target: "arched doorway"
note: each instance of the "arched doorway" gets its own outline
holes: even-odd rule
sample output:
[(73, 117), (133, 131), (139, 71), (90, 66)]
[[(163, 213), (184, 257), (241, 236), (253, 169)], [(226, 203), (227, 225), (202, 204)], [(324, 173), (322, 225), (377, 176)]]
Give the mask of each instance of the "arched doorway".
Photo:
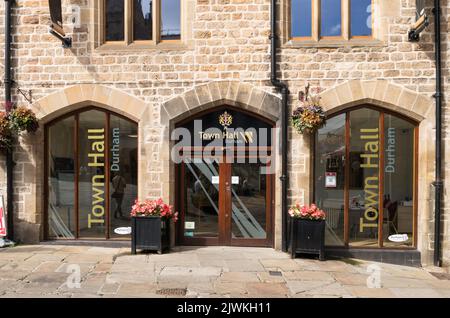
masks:
[(315, 138), (314, 173), (314, 198), (318, 205), (327, 212), (326, 245), (330, 247), (375, 248), (394, 248), (413, 249), (417, 246), (418, 160), (418, 123), (396, 113), (367, 105), (363, 105), (338, 113), (327, 119), (326, 125), (317, 132)]
[(274, 179), (275, 165), (273, 146), (273, 130), (274, 124), (266, 119), (236, 107), (224, 106), (200, 113), (178, 124), (172, 135), (178, 142), (173, 148), (172, 157), (176, 163), (176, 203), (180, 216), (177, 234), (177, 243), (184, 245), (226, 245), (249, 246), (273, 246)]
[(50, 239), (112, 239), (129, 238), (128, 229), (131, 223), (130, 214), (131, 206), (137, 196), (137, 169), (138, 127), (136, 123), (120, 115), (101, 109), (89, 107), (54, 120), (46, 125), (45, 142), (46, 165), (45, 170), (45, 194), (46, 216), (45, 238)]

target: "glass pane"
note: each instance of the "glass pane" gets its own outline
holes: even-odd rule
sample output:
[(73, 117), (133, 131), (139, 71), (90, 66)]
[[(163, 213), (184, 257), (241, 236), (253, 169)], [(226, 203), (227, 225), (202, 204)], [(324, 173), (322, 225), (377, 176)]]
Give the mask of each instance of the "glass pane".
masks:
[(134, 0), (133, 17), (133, 28), (134, 40), (152, 40), (152, 6), (153, 0)]
[(264, 239), (267, 237), (266, 228), (266, 212), (267, 183), (266, 174), (261, 173), (262, 164), (257, 164), (246, 163), (242, 164), (232, 164), (232, 238)]
[(74, 134), (75, 120), (73, 116), (56, 123), (49, 127), (48, 136), (48, 210), (49, 236), (52, 238), (59, 238), (72, 239), (76, 237), (75, 202), (75, 167), (74, 144)]
[(181, 4), (180, 0), (165, 0), (161, 2), (161, 40), (179, 40), (181, 37), (180, 18), (181, 20)]
[(79, 152), (78, 156), (79, 164), (79, 231), (80, 237), (91, 238), (105, 238), (106, 233), (105, 194), (106, 189), (105, 184), (105, 130), (106, 114), (97, 110), (92, 110), (79, 114), (78, 142)]
[(321, 0), (321, 36), (341, 36), (341, 0)]
[(371, 109), (360, 109), (350, 113), (350, 156), (349, 160), (350, 190), (349, 196), (350, 200), (349, 204), (349, 234), (350, 244), (354, 246), (378, 246), (378, 227), (379, 205), (379, 137), (380, 133), (379, 128), (379, 112)]
[(106, 9), (105, 16), (105, 41), (124, 41), (124, 0), (106, 0), (105, 11)]
[(137, 157), (138, 139), (137, 124), (111, 114), (110, 119), (110, 208), (110, 237), (124, 237), (124, 235), (115, 233), (118, 228), (131, 226), (130, 214), (132, 205), (137, 197)]
[(372, 33), (372, 0), (351, 0), (351, 36), (370, 36)]
[(218, 237), (219, 198), (219, 166), (216, 161), (189, 159), (185, 159), (185, 191), (184, 195), (185, 199), (185, 228), (184, 237)]
[(312, 0), (292, 0), (291, 5), (292, 37), (311, 37), (312, 33)]
[(325, 243), (329, 246), (340, 246), (344, 245), (344, 197), (345, 171), (345, 123), (346, 115), (342, 114), (328, 119), (325, 126), (319, 130), (316, 136), (315, 175), (315, 190), (316, 204), (327, 213)]
[[(406, 121), (391, 115), (385, 115), (384, 144), (384, 196), (383, 205), (384, 209), (383, 222), (383, 236), (385, 246), (412, 246), (413, 242), (413, 196), (414, 174), (414, 125)], [(389, 237), (398, 233), (400, 236)]]

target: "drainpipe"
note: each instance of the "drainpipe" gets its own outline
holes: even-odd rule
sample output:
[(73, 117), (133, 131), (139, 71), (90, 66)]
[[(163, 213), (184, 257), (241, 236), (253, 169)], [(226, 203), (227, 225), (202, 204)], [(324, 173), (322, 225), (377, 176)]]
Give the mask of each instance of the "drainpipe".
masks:
[(435, 211), (434, 256), (434, 265), (439, 267), (442, 266), (441, 253), (441, 244), (440, 240), (441, 234), (441, 203), (443, 187), (442, 174), (442, 115), (442, 80), (441, 51), (441, 17), (440, 0), (434, 0), (434, 8), (433, 12), (435, 16), (435, 49), (436, 71), (436, 91), (434, 96), (436, 103), (436, 149), (435, 157), (436, 165), (434, 186), (435, 188)]
[(280, 180), (281, 180), (282, 202), (282, 250), (287, 253), (288, 249), (288, 242), (287, 195), (287, 184), (288, 180), (287, 171), (287, 150), (288, 128), (288, 120), (287, 116), (288, 102), (288, 96), (289, 92), (287, 84), (277, 78), (277, 71), (276, 67), (277, 61), (277, 42), (279, 39), (276, 32), (277, 6), (276, 0), (271, 0), (271, 32), (270, 36), (271, 44), (271, 84), (279, 91), (281, 91), (282, 97), (281, 124), (282, 128), (281, 139), (282, 165), (282, 170)]
[[(12, 108), (11, 89), (12, 86), (11, 71), (11, 8), (13, 0), (5, 0), (5, 54), (4, 69), (5, 103), (5, 109), (6, 113), (10, 112)], [(14, 221), (13, 208), (13, 164), (13, 150), (9, 149), (6, 154), (7, 182), (7, 237), (11, 242), (14, 237), (14, 226), (13, 219)]]

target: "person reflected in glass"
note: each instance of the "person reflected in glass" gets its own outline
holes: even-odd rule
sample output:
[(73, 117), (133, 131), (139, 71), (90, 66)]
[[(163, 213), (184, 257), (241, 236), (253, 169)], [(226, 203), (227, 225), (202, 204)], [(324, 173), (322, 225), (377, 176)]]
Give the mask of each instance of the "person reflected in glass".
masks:
[(114, 212), (114, 218), (123, 218), (122, 205), (126, 186), (126, 182), (125, 178), (120, 175), (119, 173), (115, 172), (113, 172), (113, 177), (112, 182), (113, 188), (114, 190), (112, 194), (112, 198), (114, 198), (116, 202), (116, 208)]

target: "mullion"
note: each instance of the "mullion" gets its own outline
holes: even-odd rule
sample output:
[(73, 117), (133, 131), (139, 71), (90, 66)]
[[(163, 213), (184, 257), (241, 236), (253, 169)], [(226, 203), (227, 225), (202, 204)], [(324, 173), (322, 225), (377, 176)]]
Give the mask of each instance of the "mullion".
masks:
[[(378, 238), (378, 244), (380, 248), (383, 247), (383, 239), (384, 235), (383, 231), (384, 209), (383, 199), (384, 197), (384, 139), (384, 125), (385, 127), (384, 118), (384, 113), (380, 111), (379, 122), (379, 199), (378, 206), (379, 204), (378, 225), (379, 226), (378, 233), (379, 237)], [(389, 221), (387, 226), (389, 227)]]
[(74, 146), (75, 168), (75, 174), (74, 178), (75, 186), (75, 206), (76, 226), (76, 234), (75, 232), (76, 239), (79, 239), (80, 235), (79, 230), (79, 140), (78, 136), (79, 128), (79, 113), (75, 114), (74, 137)]
[(345, 160), (344, 175), (345, 173), (344, 180), (344, 243), (347, 248), (349, 245), (349, 194), (350, 188), (349, 190), (350, 176), (350, 169), (349, 165), (350, 159), (350, 112), (346, 112), (345, 133)]

